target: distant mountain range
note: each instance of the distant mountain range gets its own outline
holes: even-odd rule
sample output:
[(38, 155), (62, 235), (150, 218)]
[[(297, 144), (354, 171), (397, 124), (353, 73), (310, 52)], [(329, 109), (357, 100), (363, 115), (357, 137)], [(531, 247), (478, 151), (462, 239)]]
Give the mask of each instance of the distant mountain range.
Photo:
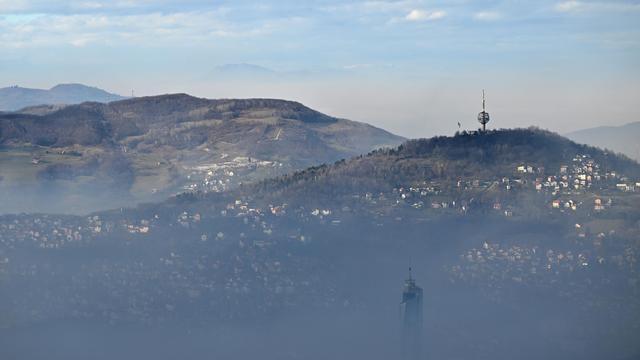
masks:
[(568, 138), (580, 143), (584, 143), (602, 148), (609, 149), (624, 154), (640, 162), (640, 122), (634, 122), (620, 126), (604, 126), (571, 132), (566, 134)]
[[(269, 99), (213, 100), (193, 97), (185, 94), (175, 94), (122, 100), (107, 104), (91, 102), (63, 107), (47, 106), (32, 107), (20, 112), (0, 114), (0, 179), (0, 185), (15, 186), (49, 183), (66, 184), (60, 194), (77, 194), (83, 187), (76, 182), (86, 181), (88, 201), (74, 201), (75, 204), (88, 204), (99, 197), (101, 184), (139, 201), (158, 200), (181, 191), (221, 191), (241, 183), (358, 155), (380, 147), (395, 146), (402, 142), (403, 138), (366, 124), (328, 116), (295, 102)], [(131, 200), (123, 202), (100, 201), (95, 205), (102, 208), (132, 204)], [(29, 211), (28, 207), (15, 209)], [(23, 199), (20, 204), (29, 204)]]
[(125, 97), (115, 94), (107, 92), (98, 88), (79, 84), (61, 84), (55, 86), (48, 90), (27, 88), (16, 86), (0, 88), (0, 111), (15, 111), (27, 107), (46, 104), (50, 105), (69, 104), (77, 104), (88, 101), (101, 102), (108, 102), (125, 99)]

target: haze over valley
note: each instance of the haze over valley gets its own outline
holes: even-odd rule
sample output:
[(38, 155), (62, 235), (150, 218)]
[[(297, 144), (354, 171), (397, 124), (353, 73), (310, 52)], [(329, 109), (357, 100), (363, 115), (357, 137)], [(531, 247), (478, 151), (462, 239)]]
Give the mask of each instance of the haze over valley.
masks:
[[(276, 336), (295, 339), (296, 322), (311, 316), (309, 332), (325, 338), (330, 331), (352, 338), (353, 344), (340, 343), (338, 357), (348, 354), (361, 358), (387, 358), (396, 348), (393, 331), (394, 280), (402, 277), (404, 265), (410, 260), (417, 276), (429, 291), (426, 313), (430, 323), (423, 339), (432, 357), (448, 357), (471, 353), (477, 358), (590, 358), (613, 354), (619, 358), (631, 358), (638, 350), (633, 329), (639, 325), (636, 246), (640, 228), (640, 165), (634, 161), (572, 142), (550, 132), (531, 130), (504, 130), (409, 141), (396, 148), (388, 149), (221, 192), (187, 193), (158, 204), (81, 216), (39, 215), (6, 215), (0, 218), (4, 286), (6, 294), (2, 317), (5, 328), (36, 326), (33, 331), (43, 334), (55, 329), (68, 331), (94, 323), (106, 324), (91, 330), (143, 355), (168, 359), (136, 333), (137, 326), (149, 326), (181, 346), (195, 346), (194, 355), (255, 356), (253, 347), (242, 350), (205, 339), (224, 339), (215, 333), (260, 323)], [(307, 339), (279, 347), (265, 336), (246, 334), (266, 348), (268, 358), (321, 358), (332, 353)], [(26, 332), (7, 333), (13, 353), (32, 358), (40, 358), (23, 343)], [(535, 347), (528, 342), (532, 336), (563, 340), (563, 344)], [(112, 335), (110, 331), (133, 331), (134, 344)], [(82, 357), (88, 349), (69, 343), (71, 351), (62, 354)], [(356, 347), (357, 342), (380, 338), (379, 347)], [(108, 356), (128, 356), (118, 348), (100, 348)], [(513, 317), (528, 325), (514, 333)], [(335, 329), (342, 315), (355, 322)], [(362, 332), (369, 320), (376, 329)], [(597, 316), (599, 327), (587, 326)], [(45, 348), (58, 349), (56, 344), (44, 343)], [(190, 340), (189, 332), (195, 331), (199, 336)], [(559, 315), (570, 322), (557, 323)], [(528, 348), (526, 356), (515, 349)], [(468, 336), (477, 340), (459, 343)]]
[(429, 360), (630, 360), (640, 358), (640, 69), (640, 4), (635, 0), (452, 1), (448, 0), (253, 1), (249, 0), (0, 1), (0, 360), (194, 360), (209, 359), (250, 360)]

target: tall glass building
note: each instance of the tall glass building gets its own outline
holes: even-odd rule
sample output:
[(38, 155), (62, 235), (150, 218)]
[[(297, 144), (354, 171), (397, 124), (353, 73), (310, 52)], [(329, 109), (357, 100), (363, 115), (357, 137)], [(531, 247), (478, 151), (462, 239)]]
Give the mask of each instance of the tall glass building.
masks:
[(409, 277), (405, 282), (402, 298), (401, 307), (402, 326), (403, 358), (406, 360), (416, 360), (422, 358), (422, 348), (421, 344), (422, 340), (423, 312), (423, 290), (418, 286), (410, 273)]

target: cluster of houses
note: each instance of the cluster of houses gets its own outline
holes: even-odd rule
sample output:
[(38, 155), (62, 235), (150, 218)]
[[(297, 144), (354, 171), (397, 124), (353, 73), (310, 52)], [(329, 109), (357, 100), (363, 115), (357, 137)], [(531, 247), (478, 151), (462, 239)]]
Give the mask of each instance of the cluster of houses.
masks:
[[(516, 168), (516, 173), (527, 174), (536, 174), (539, 176), (535, 178), (534, 185), (536, 190), (549, 193), (554, 196), (558, 195), (575, 193), (577, 191), (591, 188), (596, 182), (600, 182), (603, 178), (600, 172), (600, 166), (592, 159), (587, 155), (576, 155), (572, 161), (572, 165), (561, 165), (558, 172), (550, 175), (545, 173), (545, 169), (541, 167), (537, 168), (530, 165), (521, 165)], [(612, 174), (608, 173), (603, 177), (607, 178)]]
[(37, 217), (22, 215), (17, 215), (0, 222), (0, 248), (11, 250), (26, 246), (36, 247), (46, 249), (53, 249), (61, 247), (66, 244), (82, 242), (88, 238), (87, 234), (91, 231), (84, 223), (67, 222), (58, 217), (45, 215)]
[[(314, 294), (317, 301), (334, 301), (319, 295), (331, 293), (331, 289), (325, 289), (309, 280), (309, 264), (301, 258), (291, 261), (291, 244), (309, 240), (301, 234), (289, 234), (271, 242), (273, 225), (268, 223), (269, 218), (277, 218), (285, 205), (269, 206), (270, 211), (258, 211), (239, 199), (228, 205), (225, 216), (244, 225), (244, 229), (234, 227), (233, 235), (211, 226), (199, 212), (182, 211), (163, 221), (156, 215), (147, 220), (107, 220), (98, 216), (87, 217), (72, 225), (57, 217), (17, 217), (12, 221), (0, 221), (0, 273), (31, 283), (44, 280), (43, 285), (30, 288), (33, 293), (25, 294), (20, 290), (21, 297), (8, 297), (15, 315), (30, 321), (45, 320), (60, 316), (59, 309), (73, 309), (72, 317), (83, 319), (102, 319), (114, 325), (123, 321), (160, 322), (176, 317), (184, 317), (193, 303), (211, 313), (191, 314), (196, 318), (221, 318), (231, 320), (258, 313), (268, 313), (283, 306), (295, 306), (297, 293)], [(190, 246), (167, 249), (158, 254), (152, 251), (134, 261), (95, 261), (84, 264), (82, 270), (56, 279), (56, 291), (47, 291), (46, 279), (55, 275), (45, 256), (40, 261), (24, 261), (15, 263), (8, 269), (12, 254), (22, 246), (30, 246), (60, 249), (74, 241), (107, 241), (98, 238), (115, 231), (127, 237), (148, 236), (154, 227), (177, 228)], [(115, 236), (108, 241), (127, 242), (125, 237)], [(49, 246), (50, 242), (59, 246)]]
[[(552, 209), (576, 211), (584, 203), (577, 198), (588, 189), (594, 192), (608, 192), (615, 191), (632, 192), (640, 189), (640, 182), (632, 180), (614, 171), (603, 171), (598, 163), (588, 155), (581, 154), (574, 157), (570, 165), (561, 165), (557, 173), (552, 175), (546, 174), (544, 168), (537, 168), (533, 166), (524, 164), (516, 167), (515, 171), (520, 174), (534, 174), (535, 178), (533, 181), (536, 191), (549, 194), (555, 198), (549, 203)], [(590, 205), (594, 211), (602, 211), (612, 206), (612, 197), (596, 197)]]
[[(624, 272), (638, 267), (637, 256), (632, 246), (628, 246), (622, 253), (608, 254), (598, 249), (597, 245), (598, 241), (594, 240), (591, 246), (578, 250), (543, 248), (539, 246), (521, 244), (501, 245), (497, 243), (485, 242), (480, 248), (473, 248), (460, 255), (459, 262), (448, 269), (451, 281), (477, 284), (486, 289), (503, 289), (509, 286), (523, 283), (547, 287), (552, 287), (558, 283), (565, 287), (560, 293), (564, 293), (569, 296), (575, 296), (577, 292), (588, 291), (593, 284), (593, 279), (600, 273), (611, 271), (612, 267)], [(629, 274), (628, 279), (636, 281), (637, 275)], [(571, 281), (559, 281), (570, 277)]]
[(250, 173), (257, 172), (264, 172), (267, 174), (278, 175), (282, 170), (283, 164), (278, 162), (253, 159), (249, 157), (238, 157), (228, 160), (228, 154), (222, 154), (222, 161), (214, 163), (196, 166), (188, 169), (187, 182), (183, 187), (183, 191), (196, 192), (223, 192), (239, 184), (241, 179)]
[[(524, 176), (520, 178), (503, 178), (492, 181), (482, 181), (477, 179), (457, 180), (452, 184), (443, 184), (437, 181), (425, 181), (418, 185), (393, 188), (390, 192), (354, 194), (363, 206), (357, 211), (377, 210), (381, 207), (415, 209), (450, 210), (464, 215), (474, 205), (474, 190), (486, 191), (493, 188), (509, 191), (528, 188), (532, 182), (536, 190), (555, 197), (550, 202), (551, 209), (575, 211), (584, 204), (584, 199), (578, 197), (578, 191), (584, 188), (597, 189), (615, 184), (615, 189), (626, 191), (640, 190), (640, 183), (634, 183), (612, 171), (603, 172), (595, 161), (586, 155), (577, 155), (570, 165), (562, 165), (556, 175), (540, 176), (544, 169), (525, 164), (517, 166), (516, 172)], [(30, 243), (42, 248), (56, 248), (71, 242), (78, 242), (118, 230), (135, 235), (149, 235), (160, 221), (157, 214), (148, 219), (120, 219), (118, 223), (103, 220), (96, 214), (71, 226), (57, 217), (41, 217), (18, 216), (12, 221), (0, 222), (0, 245), (10, 248), (20, 243)], [(241, 217), (247, 226), (258, 224), (264, 234), (273, 234), (275, 227), (270, 223), (269, 216), (280, 217), (290, 214), (297, 217), (315, 219), (325, 224), (339, 225), (344, 207), (329, 208), (291, 208), (286, 204), (274, 204), (263, 207), (252, 205), (245, 200), (238, 199), (228, 204), (224, 208), (208, 216)], [(177, 226), (188, 228), (195, 226), (202, 220), (202, 214), (182, 212), (173, 220)], [(614, 205), (611, 196), (597, 196), (588, 200), (590, 205), (595, 212), (603, 211)], [(513, 215), (513, 204), (504, 203), (504, 199), (489, 204), (493, 210), (508, 217)], [(240, 164), (245, 167), (249, 164), (267, 165), (247, 159), (234, 159), (230, 164)], [(217, 231), (201, 235), (209, 239), (218, 237)], [(457, 191), (456, 198), (443, 189)], [(219, 168), (223, 171), (234, 171), (225, 165)], [(471, 189), (467, 199), (463, 194)], [(388, 215), (382, 213), (375, 216), (381, 217)], [(528, 179), (529, 174), (534, 180)]]
[[(392, 189), (391, 193), (387, 195), (381, 194), (375, 201), (373, 195), (369, 193), (365, 194), (365, 198), (373, 204), (377, 204), (388, 199), (392, 201), (391, 206), (409, 206), (415, 209), (449, 209), (464, 213), (469, 209), (469, 201), (465, 200), (453, 200), (451, 196), (444, 191), (440, 182), (434, 181), (424, 181), (423, 186), (418, 186), (400, 187)], [(457, 185), (461, 190), (480, 187), (478, 181), (457, 181)]]
[[(60, 316), (85, 320), (98, 318), (106, 323), (114, 324), (135, 322), (145, 324), (157, 324), (171, 319), (184, 320), (185, 316), (192, 316), (193, 324), (205, 319), (235, 320), (270, 312), (295, 298), (296, 293), (310, 288), (312, 284), (295, 280), (291, 275), (300, 275), (295, 271), (284, 271), (282, 261), (252, 257), (253, 252), (247, 251), (240, 256), (232, 253), (227, 260), (209, 255), (183, 254), (172, 252), (162, 256), (155, 263), (133, 262), (104, 263), (94, 267), (85, 267), (82, 273), (75, 274), (54, 291), (39, 291), (35, 288), (32, 293), (19, 299), (7, 297), (11, 302), (12, 311), (17, 321), (38, 321), (54, 319)], [(35, 279), (45, 275), (47, 271), (46, 264), (30, 264), (29, 267), (17, 267), (10, 275), (26, 279)], [(197, 307), (198, 313), (190, 313), (190, 307)], [(61, 313), (59, 309), (67, 309), (70, 313)], [(96, 294), (96, 289), (100, 289), (100, 293)]]
[[(429, 209), (454, 211), (463, 215), (467, 213), (474, 204), (477, 193), (503, 190), (510, 194), (520, 191), (528, 191), (532, 189), (551, 198), (549, 205), (551, 209), (563, 211), (576, 211), (585, 204), (583, 196), (587, 190), (591, 192), (640, 191), (640, 182), (634, 182), (614, 171), (605, 171), (588, 155), (581, 154), (573, 157), (571, 165), (561, 165), (556, 174), (548, 174), (543, 167), (538, 167), (528, 164), (518, 165), (515, 169), (516, 177), (503, 177), (494, 180), (468, 179), (458, 179), (452, 184), (426, 180), (419, 184), (394, 188), (388, 193), (353, 195), (371, 205), (379, 206), (385, 203), (392, 207), (410, 207), (416, 209)], [(497, 196), (497, 200), (485, 206), (490, 206), (495, 212), (511, 218), (520, 204), (509, 202), (509, 196)], [(593, 211), (600, 212), (614, 205), (612, 196), (599, 196), (594, 199), (589, 199), (589, 205)]]
[[(515, 177), (504, 177), (495, 180), (467, 179), (459, 179), (453, 184), (443, 184), (437, 181), (425, 181), (419, 186), (411, 186), (394, 188), (391, 194), (376, 196), (367, 193), (365, 198), (373, 203), (379, 202), (387, 197), (394, 199), (396, 205), (406, 204), (416, 209), (430, 208), (435, 209), (454, 209), (465, 215), (473, 203), (473, 192), (495, 190), (501, 189), (508, 192), (527, 191), (533, 187), (537, 192), (553, 197), (550, 201), (550, 208), (565, 211), (570, 210), (575, 211), (584, 204), (580, 197), (586, 190), (603, 192), (618, 191), (628, 192), (635, 191), (640, 191), (640, 182), (632, 180), (619, 174), (615, 171), (603, 171), (598, 163), (588, 155), (581, 154), (574, 156), (570, 165), (561, 165), (556, 174), (549, 174), (543, 167), (539, 167), (529, 164), (521, 164), (515, 167)], [(491, 206), (496, 211), (508, 217), (512, 216), (517, 204), (504, 203), (504, 199), (493, 202)], [(602, 211), (612, 206), (613, 202), (611, 196), (602, 196), (588, 201), (594, 201), (590, 205), (594, 211)], [(468, 198), (456, 196), (457, 200), (442, 189), (448, 189), (458, 192), (470, 191)]]

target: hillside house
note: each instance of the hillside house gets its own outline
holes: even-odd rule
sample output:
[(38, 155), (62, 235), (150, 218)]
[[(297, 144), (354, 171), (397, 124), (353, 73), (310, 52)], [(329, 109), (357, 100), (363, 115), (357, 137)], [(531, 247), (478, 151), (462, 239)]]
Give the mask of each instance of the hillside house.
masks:
[(617, 185), (616, 183), (616, 188), (621, 191), (630, 191), (630, 187), (625, 183), (618, 183)]
[(594, 210), (597, 211), (601, 211), (605, 209), (603, 203), (602, 204), (602, 199), (598, 198), (597, 197), (594, 201)]

